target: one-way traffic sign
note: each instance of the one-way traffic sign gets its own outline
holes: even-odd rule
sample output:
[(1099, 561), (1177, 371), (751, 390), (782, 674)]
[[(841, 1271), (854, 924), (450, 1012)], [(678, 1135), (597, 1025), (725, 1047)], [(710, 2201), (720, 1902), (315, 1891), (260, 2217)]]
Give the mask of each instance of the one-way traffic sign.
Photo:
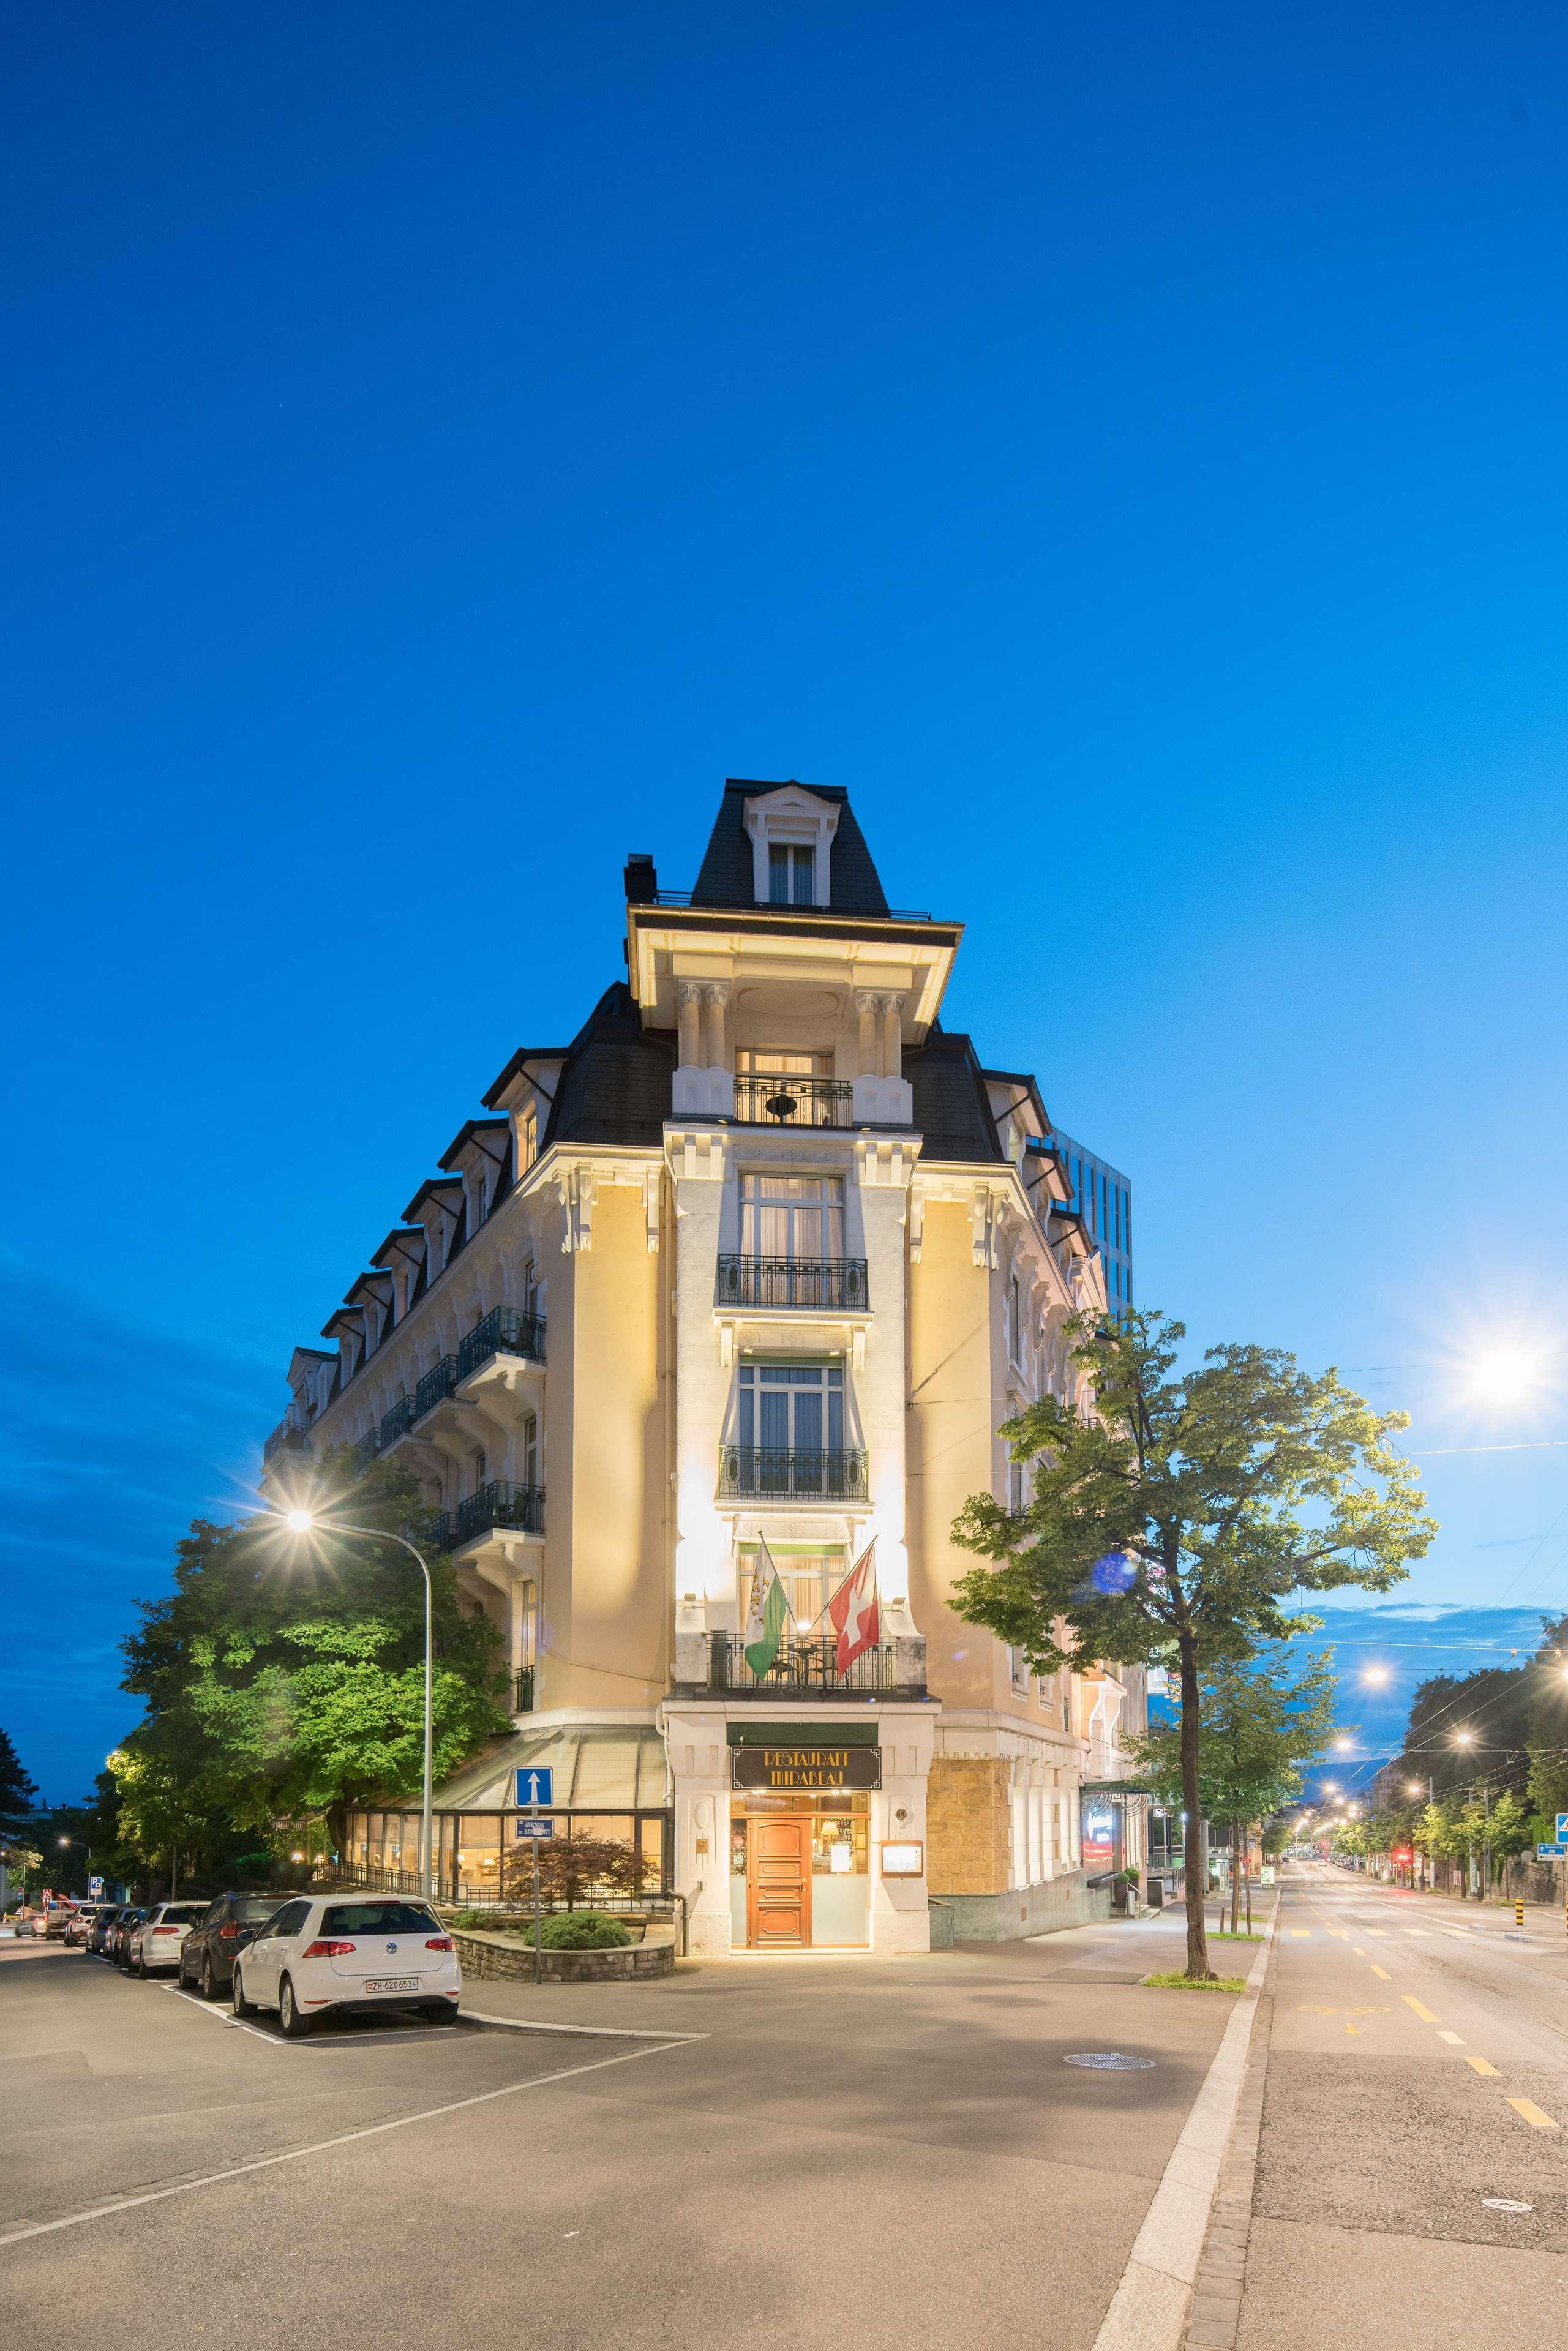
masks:
[(553, 1767), (526, 1767), (516, 1770), (516, 1802), (518, 1806), (549, 1806), (553, 1802)]

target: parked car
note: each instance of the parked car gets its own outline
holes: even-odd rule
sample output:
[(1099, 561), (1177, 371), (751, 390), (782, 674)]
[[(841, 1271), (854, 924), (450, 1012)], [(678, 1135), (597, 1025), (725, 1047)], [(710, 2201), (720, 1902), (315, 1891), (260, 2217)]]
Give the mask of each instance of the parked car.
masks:
[(78, 1907), (67, 1924), (64, 1938), (68, 1947), (84, 1948), (88, 1945), (89, 1934), (101, 1905), (85, 1904)]
[(143, 1981), (153, 1972), (166, 1969), (178, 1969), (181, 1948), (191, 1928), (204, 1917), (209, 1905), (204, 1901), (171, 1901), (154, 1904), (131, 1928), (127, 1939), (126, 1965)]
[(462, 1977), (454, 1943), (434, 1911), (423, 1903), (393, 1896), (318, 1896), (289, 1900), (251, 1941), (233, 1970), (232, 1997), (235, 2017), (246, 2018), (260, 2008), (276, 2008), (286, 2038), (304, 2036), (322, 2015), (415, 2009), (434, 2022), (456, 2022)]
[(113, 1928), (127, 1906), (107, 1903), (99, 1907), (89, 1928), (87, 1949), (89, 1954), (109, 1957)]
[(218, 1896), (205, 1908), (181, 1944), (178, 1963), (180, 1983), (194, 1983), (204, 1998), (214, 1999), (231, 1986), (235, 1957), (280, 1907), (280, 1896), (271, 1894), (249, 1894), (230, 1891)]
[(47, 1939), (63, 1940), (69, 1922), (75, 1913), (75, 1905), (64, 1903), (51, 1903), (39, 1913), (35, 1924), (35, 1933)]
[(131, 1935), (134, 1928), (147, 1915), (147, 1906), (127, 1906), (121, 1909), (111, 1931), (109, 1946), (109, 1955), (112, 1962), (122, 1969), (129, 1967), (129, 1944)]

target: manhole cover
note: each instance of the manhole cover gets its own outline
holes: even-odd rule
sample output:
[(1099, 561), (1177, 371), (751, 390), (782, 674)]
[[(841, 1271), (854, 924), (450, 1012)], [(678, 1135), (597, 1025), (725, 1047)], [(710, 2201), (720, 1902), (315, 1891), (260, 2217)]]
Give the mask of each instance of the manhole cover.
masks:
[(1534, 2209), (1530, 2203), (1515, 2199), (1498, 2198), (1486, 2198), (1482, 2199), (1484, 2208), (1497, 2211), (1518, 2214), (1530, 2214)]
[(1082, 2053), (1067, 2055), (1062, 2061), (1069, 2065), (1097, 2070), (1153, 2070), (1155, 2061), (1119, 2053)]

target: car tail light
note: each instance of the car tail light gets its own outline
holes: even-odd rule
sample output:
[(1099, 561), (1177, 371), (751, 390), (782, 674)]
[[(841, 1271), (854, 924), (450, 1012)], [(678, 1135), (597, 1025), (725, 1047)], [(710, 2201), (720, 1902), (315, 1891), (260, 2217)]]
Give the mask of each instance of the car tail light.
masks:
[(425, 1948), (433, 1950), (451, 1952), (454, 1949), (453, 1939), (448, 1937), (437, 1937), (425, 1939)]
[(240, 1928), (235, 1924), (228, 1924), (222, 1927), (219, 1931), (220, 1939), (235, 1941), (240, 1934)]
[(175, 1935), (181, 1931), (177, 1926), (170, 1925), (157, 1925), (152, 1931), (156, 1935)]
[(352, 1941), (329, 1940), (319, 1938), (307, 1947), (301, 1955), (305, 1959), (315, 1959), (354, 1954), (358, 1946)]

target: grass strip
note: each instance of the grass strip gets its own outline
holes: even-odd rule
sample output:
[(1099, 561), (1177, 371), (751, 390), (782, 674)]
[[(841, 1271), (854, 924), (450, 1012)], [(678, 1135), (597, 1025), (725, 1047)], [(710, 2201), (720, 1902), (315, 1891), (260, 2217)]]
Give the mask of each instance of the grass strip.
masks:
[(1195, 1978), (1178, 1970), (1149, 1974), (1139, 1980), (1143, 1987), (1185, 1989), (1240, 1993), (1245, 1988), (1244, 1980), (1239, 1977), (1218, 1976), (1208, 1978)]

